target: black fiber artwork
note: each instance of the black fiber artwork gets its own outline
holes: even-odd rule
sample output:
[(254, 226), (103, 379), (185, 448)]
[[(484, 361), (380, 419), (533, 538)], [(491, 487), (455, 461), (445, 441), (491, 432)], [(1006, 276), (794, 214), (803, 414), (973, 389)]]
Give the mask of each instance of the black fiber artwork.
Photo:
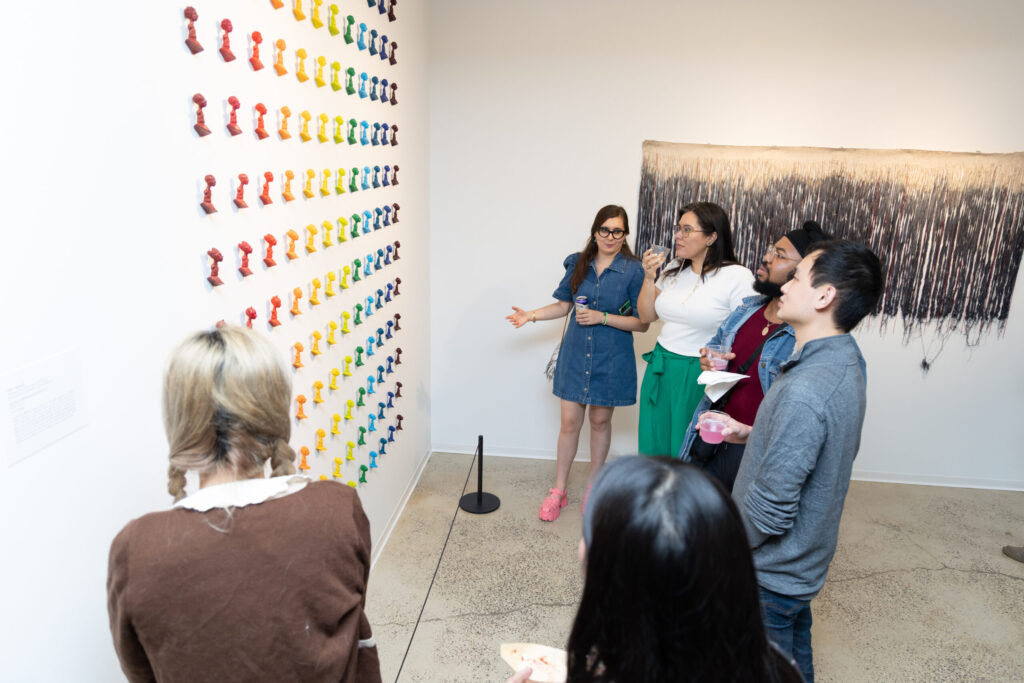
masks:
[(920, 151), (712, 146), (644, 141), (638, 209), (636, 251), (642, 253), (653, 244), (670, 245), (680, 206), (694, 200), (719, 203), (730, 215), (737, 259), (753, 270), (769, 245), (805, 220), (816, 219), (832, 237), (855, 240), (870, 246), (879, 256), (886, 270), (886, 287), (878, 311), (883, 329), (892, 320), (902, 325), (905, 340), (928, 325), (940, 333), (961, 332), (971, 341), (995, 328), (1000, 333), (1005, 326), (1024, 247), (1024, 154), (968, 154)]

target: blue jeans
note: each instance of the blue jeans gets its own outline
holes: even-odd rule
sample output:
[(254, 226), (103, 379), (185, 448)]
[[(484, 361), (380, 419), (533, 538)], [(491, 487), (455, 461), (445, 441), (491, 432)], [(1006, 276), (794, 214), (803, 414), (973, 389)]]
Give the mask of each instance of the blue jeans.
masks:
[(793, 658), (799, 667), (806, 683), (813, 683), (814, 677), (811, 637), (812, 618), (809, 600), (802, 600), (778, 594), (759, 586), (763, 620), (768, 636), (784, 654)]

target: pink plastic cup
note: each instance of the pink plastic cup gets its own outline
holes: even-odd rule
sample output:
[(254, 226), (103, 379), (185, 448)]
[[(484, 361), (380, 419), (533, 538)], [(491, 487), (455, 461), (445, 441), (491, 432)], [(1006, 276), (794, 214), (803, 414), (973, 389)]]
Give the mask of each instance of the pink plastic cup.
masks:
[(717, 444), (722, 442), (724, 438), (722, 433), (728, 424), (730, 418), (728, 414), (717, 411), (707, 411), (701, 419), (699, 423), (699, 433), (702, 440), (710, 444)]
[(728, 359), (724, 358), (724, 354), (731, 353), (731, 347), (728, 345), (708, 345), (708, 356), (711, 361), (714, 370), (725, 371), (728, 366)]

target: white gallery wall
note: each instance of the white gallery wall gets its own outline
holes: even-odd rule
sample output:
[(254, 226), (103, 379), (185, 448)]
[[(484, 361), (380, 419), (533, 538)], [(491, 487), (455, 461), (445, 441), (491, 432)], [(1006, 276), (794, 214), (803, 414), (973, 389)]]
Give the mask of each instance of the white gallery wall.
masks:
[[(350, 14), (399, 43), (396, 66), (292, 16), (291, 3), (276, 11), (268, 0), (191, 0), (185, 3), (125, 3), (107, 6), (61, 0), (40, 8), (18, 3), (4, 9), (8, 49), (25, 63), (2, 74), (2, 161), (4, 265), (0, 269), (4, 306), (0, 352), (0, 377), (25, 371), (30, 380), (49, 371), (47, 359), (71, 351), (83, 391), (84, 428), (14, 464), (10, 423), (0, 420), (0, 680), (16, 681), (113, 681), (122, 679), (108, 628), (105, 585), (109, 544), (125, 522), (147, 512), (167, 508), (167, 446), (161, 420), (161, 375), (168, 351), (187, 334), (222, 319), (242, 324), (247, 306), (257, 309), (256, 324), (287, 357), (295, 341), (304, 343), (303, 368), (294, 372), (295, 393), (307, 395), (307, 419), (293, 424), (292, 445), (310, 447), (311, 476), (331, 475), (346, 440), (355, 438), (355, 421), (341, 423), (342, 438), (327, 436), (325, 453), (315, 452), (315, 429), (325, 428), (383, 358), (402, 347), (402, 364), (385, 379), (389, 390), (401, 379), (403, 396), (384, 424), (395, 425), (395, 412), (404, 415), (403, 431), (358, 490), (370, 521), (375, 553), (430, 450), (428, 191), (426, 8), (422, 2), (401, 2), (394, 24), (364, 3), (344, 3), (340, 21)], [(319, 55), (399, 83), (395, 107), (313, 84)], [(401, 204), (400, 223), (325, 246), (318, 233), (315, 253), (307, 253), (305, 227), (395, 202)], [(319, 113), (400, 125), (397, 147), (317, 141)], [(324, 404), (313, 404), (314, 381), (330, 382), (329, 372), (397, 311), (401, 313), (401, 330), (335, 391), (323, 390)], [(400, 185), (320, 196), (322, 169), (400, 164)], [(328, 323), (397, 277), (402, 277), (401, 295), (329, 346)], [(399, 239), (401, 259), (340, 291), (341, 267)], [(342, 484), (356, 480), (382, 429), (341, 468)], [(198, 10), (197, 34), (205, 50), (194, 57), (185, 47), (187, 3)], [(200, 139), (192, 130), (194, 92), (204, 93), (210, 135)], [(338, 275), (333, 298), (319, 290), (320, 306), (309, 306), (310, 283), (332, 271)], [(224, 17), (232, 20), (233, 63), (221, 60), (219, 25)], [(199, 208), (207, 172), (218, 179), (212, 196), (218, 213), (206, 216)], [(220, 288), (207, 285), (211, 246), (223, 252)], [(226, 133), (229, 95), (239, 97), (241, 136)], [(250, 69), (250, 32), (261, 30), (263, 71)], [(240, 172), (248, 173), (247, 209), (235, 210), (232, 201)], [(250, 278), (238, 274), (240, 239), (253, 245)], [(254, 104), (264, 101), (269, 139), (256, 139)], [(278, 107), (291, 106), (290, 141), (278, 139)], [(286, 39), (285, 77), (274, 74), (274, 40)], [(295, 49), (306, 48), (309, 82), (297, 82)], [(275, 268), (263, 265), (265, 233), (276, 234)], [(265, 170), (276, 174), (270, 190), (273, 203), (262, 208), (259, 197)], [(267, 326), (270, 296), (281, 297), (280, 328)], [(294, 169), (293, 202), (282, 200), (284, 169)], [(296, 260), (286, 258), (288, 229), (301, 233)], [(312, 112), (311, 142), (299, 140), (303, 109)], [(305, 169), (315, 168), (314, 198), (303, 197)], [(300, 316), (289, 315), (294, 286), (304, 290)], [(353, 415), (363, 427), (382, 393)], [(322, 356), (311, 357), (311, 333), (320, 329)]]
[[(1023, 5), (1015, 0), (987, 0), (969, 5), (945, 2), (678, 2), (669, 0), (544, 2), (440, 0), (431, 4), (429, 23), (430, 79), (433, 444), (436, 450), (471, 451), (480, 432), (491, 454), (552, 457), (558, 428), (558, 402), (541, 372), (562, 331), (560, 321), (514, 329), (503, 319), (513, 305), (529, 309), (547, 304), (562, 274), (561, 259), (583, 247), (595, 211), (604, 204), (621, 203), (635, 222), (643, 140), (692, 143), (1005, 152), (1024, 151), (1024, 92), (1018, 86), (1024, 68)], [(868, 414), (854, 476), (864, 479), (1024, 489), (1024, 449), (1015, 426), (1024, 405), (1024, 369), (1017, 360), (1024, 341), (1024, 291), (1021, 276), (1004, 336), (987, 336), (969, 349), (962, 336), (950, 336), (926, 376), (918, 365), (941, 348), (941, 340), (929, 334), (904, 344), (895, 324), (882, 336), (874, 326), (856, 334), (868, 363)], [(615, 410), (612, 454), (636, 452), (636, 406)], [(638, 355), (653, 348), (659, 323), (635, 339)], [(580, 456), (588, 457), (585, 427)]]

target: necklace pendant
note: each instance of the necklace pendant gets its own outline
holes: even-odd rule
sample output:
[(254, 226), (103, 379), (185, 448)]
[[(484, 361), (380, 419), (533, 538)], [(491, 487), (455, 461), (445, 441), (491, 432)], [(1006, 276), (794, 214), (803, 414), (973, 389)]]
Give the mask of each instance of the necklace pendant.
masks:
[(768, 334), (771, 323), (769, 322), (770, 323), (766, 324), (762, 330), (762, 336), (766, 336)]

